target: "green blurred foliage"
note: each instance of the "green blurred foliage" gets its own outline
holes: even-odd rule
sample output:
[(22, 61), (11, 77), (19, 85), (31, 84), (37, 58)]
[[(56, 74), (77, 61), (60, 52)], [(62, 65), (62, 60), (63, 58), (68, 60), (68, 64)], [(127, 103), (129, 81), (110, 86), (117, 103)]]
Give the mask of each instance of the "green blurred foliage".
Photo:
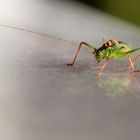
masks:
[(109, 13), (113, 15), (117, 16), (121, 18), (134, 23), (140, 25), (140, 17), (139, 19), (140, 11), (140, 0), (78, 0), (85, 3), (91, 6), (93, 6), (99, 9)]
[(124, 19), (140, 25), (140, 17), (139, 19), (140, 11), (140, 0), (106, 0), (107, 5), (106, 6), (104, 10), (112, 14), (120, 17)]

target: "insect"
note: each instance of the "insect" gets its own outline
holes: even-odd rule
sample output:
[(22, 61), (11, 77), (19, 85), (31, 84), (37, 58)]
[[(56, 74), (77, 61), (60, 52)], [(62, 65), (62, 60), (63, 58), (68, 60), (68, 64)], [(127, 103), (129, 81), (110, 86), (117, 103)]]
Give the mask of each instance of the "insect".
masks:
[(140, 70), (135, 69), (134, 64), (140, 57), (140, 54), (138, 54), (135, 58), (131, 59), (130, 55), (135, 52), (139, 50), (140, 50), (140, 48), (132, 49), (130, 49), (128, 44), (121, 41), (113, 40), (107, 40), (109, 41), (104, 41), (102, 46), (101, 47), (97, 49), (93, 46), (85, 42), (81, 42), (79, 45), (79, 47), (75, 55), (74, 59), (71, 64), (66, 64), (69, 66), (73, 66), (79, 53), (81, 48), (83, 47), (81, 46), (87, 46), (95, 56), (95, 58), (98, 63), (104, 60), (106, 61), (102, 64), (102, 65), (100, 69), (100, 72), (103, 72), (104, 69), (107, 64), (108, 60), (112, 58), (115, 59), (125, 57), (129, 58), (128, 59), (128, 67), (131, 68), (132, 72), (140, 72)]

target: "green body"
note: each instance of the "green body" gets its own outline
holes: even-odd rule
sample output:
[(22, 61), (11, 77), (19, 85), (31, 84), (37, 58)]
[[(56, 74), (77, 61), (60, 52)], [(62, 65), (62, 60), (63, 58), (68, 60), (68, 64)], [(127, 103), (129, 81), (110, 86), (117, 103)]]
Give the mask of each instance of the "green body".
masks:
[(128, 45), (122, 42), (118, 41), (117, 43), (109, 47), (107, 47), (103, 44), (99, 49), (94, 48), (95, 57), (97, 61), (98, 62), (102, 61), (104, 59), (108, 59), (113, 58), (115, 59), (128, 56), (130, 54), (138, 50), (140, 50), (140, 48), (139, 48), (132, 50), (130, 49)]
[[(130, 65), (134, 73), (135, 72), (140, 72), (140, 70), (136, 70), (133, 64), (135, 63), (138, 58), (140, 58), (140, 54), (132, 60), (131, 61), (130, 54), (131, 54), (139, 50), (140, 50), (140, 48), (132, 49), (134, 50), (130, 49), (129, 45), (123, 42), (115, 40), (111, 40), (105, 41), (103, 40), (104, 43), (103, 44), (100, 48), (97, 49), (93, 46), (85, 42), (81, 42), (79, 45), (79, 47), (72, 62), (72, 63), (66, 65), (71, 66), (73, 66), (80, 50), (83, 45), (87, 46), (92, 52), (95, 56), (97, 62), (99, 62), (105, 59), (108, 60), (111, 58), (115, 59), (124, 57), (128, 57), (129, 61), (129, 65)], [(100, 71), (103, 71), (104, 67), (105, 67), (106, 63), (104, 63), (101, 68)]]

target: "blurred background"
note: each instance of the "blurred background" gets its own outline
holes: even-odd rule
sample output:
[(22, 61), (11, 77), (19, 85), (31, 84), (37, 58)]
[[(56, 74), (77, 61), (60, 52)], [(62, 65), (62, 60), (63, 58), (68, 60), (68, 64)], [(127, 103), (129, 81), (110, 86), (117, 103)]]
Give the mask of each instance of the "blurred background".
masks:
[[(140, 46), (140, 29), (138, 25), (140, 24), (139, 13), (139, 1), (135, 0), (132, 1), (128, 0), (83, 0), (81, 1), (67, 0), (0, 0), (0, 140), (134, 140), (140, 140), (140, 83), (140, 73), (131, 75), (127, 67), (128, 62), (127, 58), (116, 60), (111, 60), (107, 66), (102, 78), (98, 76), (99, 66), (88, 50), (84, 49), (81, 51), (75, 66), (71, 68), (65, 66), (71, 62), (77, 49), (78, 43), (84, 41), (99, 47), (103, 44), (102, 39), (114, 39), (126, 42), (136, 48)], [(140, 69), (140, 60), (135, 67)]]
[(140, 1), (136, 0), (131, 1), (129, 0), (96, 0), (65, 0), (67, 1), (61, 0), (4, 0), (0, 0), (0, 25), (8, 26), (13, 27), (20, 29), (28, 30), (51, 36), (72, 42), (77, 43), (82, 42), (80, 41), (85, 41), (99, 45), (102, 43), (102, 38), (110, 39), (113, 38), (127, 42), (134, 46), (138, 46), (139, 44), (140, 29), (138, 25), (140, 24), (139, 13), (140, 13), (139, 6)]
[(139, 8), (140, 2), (139, 0), (76, 0), (78, 1), (88, 5), (89, 6), (94, 7), (101, 10), (113, 15), (119, 17), (128, 21), (134, 23), (138, 25), (140, 25), (140, 20), (139, 16), (140, 12), (140, 6)]

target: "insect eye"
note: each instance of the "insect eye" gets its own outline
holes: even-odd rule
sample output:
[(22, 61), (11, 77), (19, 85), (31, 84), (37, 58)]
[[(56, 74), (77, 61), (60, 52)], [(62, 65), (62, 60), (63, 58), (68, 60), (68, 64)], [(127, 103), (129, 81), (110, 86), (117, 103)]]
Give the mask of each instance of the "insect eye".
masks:
[(111, 42), (113, 45), (117, 43), (117, 41), (115, 40), (111, 40)]

